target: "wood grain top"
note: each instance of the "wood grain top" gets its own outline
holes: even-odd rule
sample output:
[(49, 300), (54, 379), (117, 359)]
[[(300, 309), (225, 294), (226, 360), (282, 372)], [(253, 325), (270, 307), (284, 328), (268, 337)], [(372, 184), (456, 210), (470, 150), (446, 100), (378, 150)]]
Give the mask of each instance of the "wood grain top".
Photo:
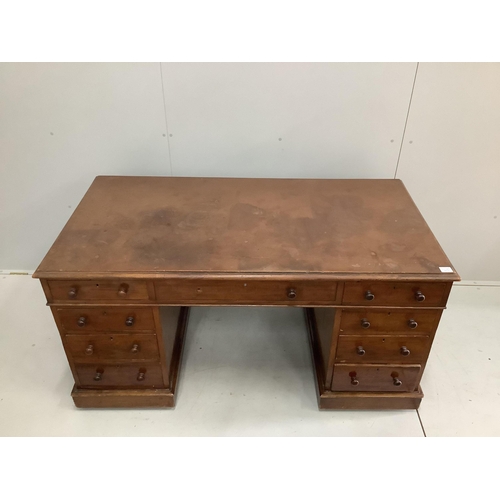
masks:
[(439, 268), (452, 266), (400, 180), (336, 180), (147, 177), (98, 176), (93, 183), (36, 271), (34, 278), (83, 278), (159, 276), (190, 273), (247, 275), (308, 274), (318, 277), (341, 277), (345, 279), (407, 279), (411, 278), (454, 281), (459, 279), (458, 273), (442, 273)]

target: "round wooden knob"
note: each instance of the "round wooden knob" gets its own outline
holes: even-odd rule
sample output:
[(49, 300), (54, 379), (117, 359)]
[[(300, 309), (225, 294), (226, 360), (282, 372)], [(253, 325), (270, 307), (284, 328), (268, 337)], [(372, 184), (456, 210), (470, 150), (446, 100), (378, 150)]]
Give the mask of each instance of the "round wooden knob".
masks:
[(366, 329), (370, 328), (371, 325), (369, 321), (365, 318), (364, 317), (361, 321), (361, 324), (362, 328)]
[(292, 300), (296, 298), (296, 290), (292, 288), (289, 288), (287, 292), (287, 297)]
[(92, 344), (89, 344), (85, 350), (86, 355), (93, 355), (94, 351), (93, 349), (94, 349)]
[(127, 317), (125, 322), (126, 326), (130, 326), (129, 327), (134, 325), (135, 320), (133, 316), (128, 316), (130, 317)]
[(391, 376), (393, 379), (393, 385), (397, 386), (401, 386), (402, 385), (402, 381), (399, 379), (399, 375), (398, 372), (393, 372), (392, 371)]
[(375, 296), (374, 295), (371, 291), (367, 291), (365, 294), (365, 299), (370, 301), (374, 300)]
[(131, 353), (135, 354), (139, 352), (139, 344), (134, 344), (131, 349)]
[(357, 346), (356, 350), (358, 355), (362, 356), (365, 355), (366, 351), (364, 350), (363, 346)]
[(401, 355), (405, 356), (409, 356), (411, 351), (405, 346), (402, 346), (400, 349), (400, 351)]
[(351, 385), (357, 386), (358, 384), (359, 386), (359, 379), (358, 381), (356, 372), (352, 371), (354, 372), (350, 372), (349, 375), (351, 379)]
[(102, 378), (103, 374), (103, 370), (96, 370), (96, 372), (94, 378), (95, 381), (100, 381)]
[(71, 287), (68, 292), (68, 297), (71, 299), (75, 299), (77, 296), (77, 288), (75, 287)]
[(414, 319), (410, 319), (408, 322), (408, 326), (412, 329), (413, 329), (417, 328), (418, 324)]
[(87, 320), (85, 316), (82, 316), (78, 318), (77, 323), (79, 327), (83, 327), (87, 325), (86, 324)]
[(415, 293), (415, 297), (417, 301), (422, 302), (425, 300), (425, 296), (422, 292), (418, 291)]
[(140, 370), (137, 376), (137, 381), (144, 381), (146, 372), (144, 371), (146, 370)]
[(130, 285), (123, 283), (125, 284), (121, 284), (119, 288), (118, 294), (122, 297), (126, 296), (128, 292), (129, 286)]

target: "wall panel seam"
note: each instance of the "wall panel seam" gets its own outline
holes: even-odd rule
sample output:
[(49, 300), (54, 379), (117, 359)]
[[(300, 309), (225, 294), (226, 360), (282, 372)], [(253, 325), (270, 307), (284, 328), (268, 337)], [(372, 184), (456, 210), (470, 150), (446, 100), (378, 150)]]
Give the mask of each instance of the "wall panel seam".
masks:
[(173, 169), (172, 165), (171, 152), (170, 137), (168, 123), (165, 94), (164, 82), (163, 78), (162, 63), (159, 63), (160, 69), (160, 74), (161, 82), (162, 94), (164, 113), (166, 132), (167, 144), (170, 169), (170, 175), (173, 176)]
[(411, 92), (409, 100), (408, 108), (405, 121), (399, 152), (396, 166), (395, 170), (394, 179), (396, 179), (397, 174), (401, 155), (405, 137), (406, 130), (408, 122), (412, 101), (416, 80), (419, 66), (419, 62), (417, 62)]

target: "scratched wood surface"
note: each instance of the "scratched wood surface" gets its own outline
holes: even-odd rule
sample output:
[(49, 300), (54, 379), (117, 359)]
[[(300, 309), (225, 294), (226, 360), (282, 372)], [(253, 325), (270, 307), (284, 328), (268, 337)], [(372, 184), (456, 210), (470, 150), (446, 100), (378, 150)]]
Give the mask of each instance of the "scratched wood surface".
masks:
[(425, 278), (459, 280), (457, 273), (441, 273), (439, 266), (452, 266), (400, 180), (253, 179), (98, 176), (34, 274), (38, 278), (60, 276), (135, 275), (171, 273), (297, 274), (301, 273), (356, 276), (369, 275), (391, 276), (420, 275)]

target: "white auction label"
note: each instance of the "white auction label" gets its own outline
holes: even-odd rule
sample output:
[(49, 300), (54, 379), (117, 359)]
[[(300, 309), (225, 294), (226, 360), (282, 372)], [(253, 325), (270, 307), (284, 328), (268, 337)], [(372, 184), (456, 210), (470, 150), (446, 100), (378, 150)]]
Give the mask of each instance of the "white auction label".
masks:
[(454, 272), (452, 268), (450, 267), (439, 267), (440, 271), (444, 273), (450, 273)]

